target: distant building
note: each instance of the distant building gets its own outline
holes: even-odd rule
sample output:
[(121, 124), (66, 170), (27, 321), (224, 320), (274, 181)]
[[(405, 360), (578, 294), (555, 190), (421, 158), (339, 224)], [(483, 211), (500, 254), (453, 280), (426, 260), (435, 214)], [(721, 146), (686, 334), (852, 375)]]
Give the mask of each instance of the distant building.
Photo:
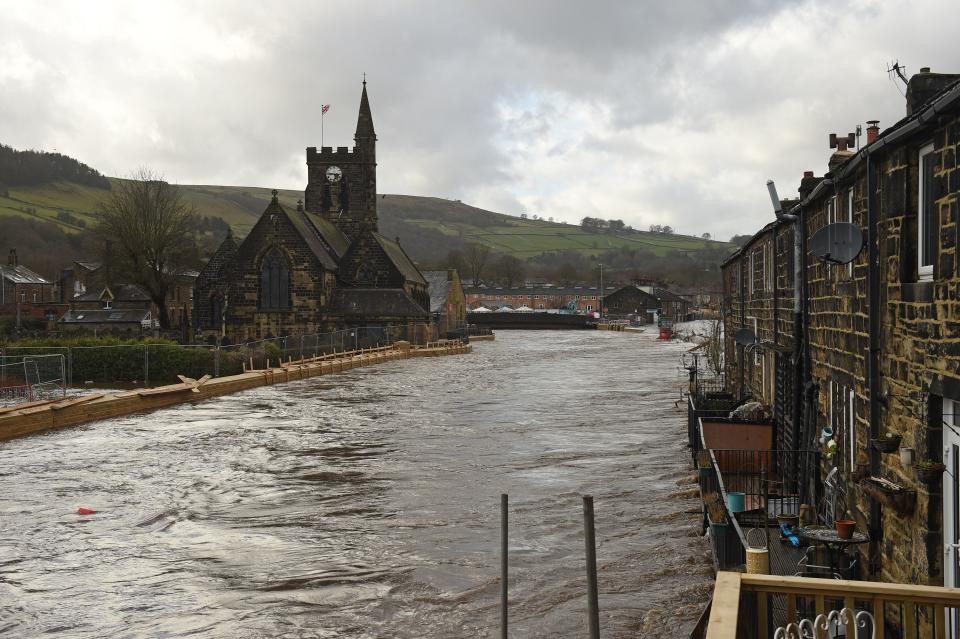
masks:
[(84, 331), (136, 336), (145, 330), (154, 328), (154, 316), (150, 297), (141, 289), (134, 285), (123, 285), (113, 289), (106, 287), (99, 291), (92, 290), (75, 296), (71, 299), (70, 308), (60, 320), (60, 327), (66, 331)]
[(378, 233), (376, 182), (376, 136), (364, 81), (353, 148), (307, 148), (308, 181), (304, 202), (290, 211), (274, 197), (248, 235), (239, 244), (230, 235), (199, 274), (194, 295), (194, 320), (199, 338), (211, 339), (248, 340), (283, 335), (322, 332), (345, 326), (371, 325), (394, 326), (429, 321), (430, 302), (427, 282), (398, 242)]
[[(98, 261), (75, 261), (72, 265), (61, 272), (59, 297), (62, 302), (68, 304), (90, 292), (98, 294), (108, 287), (117, 290), (126, 285), (115, 280), (108, 265)], [(199, 272), (192, 270), (187, 270), (178, 277), (166, 297), (166, 305), (171, 329), (182, 329), (190, 326), (193, 307), (193, 291)], [(153, 320), (160, 316), (155, 304), (151, 309)]]
[(466, 299), (458, 272), (454, 269), (435, 271), (424, 271), (423, 274), (429, 285), (429, 294), (431, 305), (430, 312), (438, 331), (441, 336), (462, 326), (466, 320)]
[(605, 315), (609, 317), (620, 317), (637, 316), (646, 322), (652, 322), (656, 313), (660, 313), (660, 300), (653, 294), (636, 285), (630, 284), (619, 289), (605, 296), (604, 303), (606, 310)]
[[(467, 301), (472, 309), (481, 304), (491, 309), (490, 302), (513, 307), (527, 306), (537, 311), (556, 309), (568, 309), (583, 312), (599, 311), (601, 294), (598, 287), (544, 287), (489, 288), (485, 287), (467, 287), (466, 292)], [(608, 286), (605, 291), (611, 292), (616, 289)]]
[(20, 263), (15, 249), (11, 249), (8, 255), (7, 265), (0, 265), (0, 315), (15, 316), (19, 311), (21, 318), (29, 317), (39, 320), (56, 321), (65, 308), (58, 304), (56, 285)]

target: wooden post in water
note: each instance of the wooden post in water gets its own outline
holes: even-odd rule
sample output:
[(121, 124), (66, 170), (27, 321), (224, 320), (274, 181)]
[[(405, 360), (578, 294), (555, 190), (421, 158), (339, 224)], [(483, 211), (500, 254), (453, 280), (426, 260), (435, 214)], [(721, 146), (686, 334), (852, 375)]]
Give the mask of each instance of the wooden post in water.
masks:
[(598, 594), (596, 564), (596, 557), (593, 498), (591, 495), (583, 495), (583, 510), (585, 538), (586, 565), (588, 588), (588, 620), (591, 639), (599, 639), (600, 635), (599, 628)]
[(508, 526), (508, 494), (501, 494), (501, 639), (507, 639), (508, 635)]

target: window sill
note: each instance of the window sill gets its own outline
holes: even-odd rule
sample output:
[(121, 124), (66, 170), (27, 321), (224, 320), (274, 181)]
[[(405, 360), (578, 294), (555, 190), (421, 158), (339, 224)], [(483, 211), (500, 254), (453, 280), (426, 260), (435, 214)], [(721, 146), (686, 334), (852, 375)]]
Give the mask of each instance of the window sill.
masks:
[(933, 294), (934, 284), (932, 280), (927, 280), (910, 283), (903, 283), (901, 287), (901, 297), (904, 302), (933, 302)]

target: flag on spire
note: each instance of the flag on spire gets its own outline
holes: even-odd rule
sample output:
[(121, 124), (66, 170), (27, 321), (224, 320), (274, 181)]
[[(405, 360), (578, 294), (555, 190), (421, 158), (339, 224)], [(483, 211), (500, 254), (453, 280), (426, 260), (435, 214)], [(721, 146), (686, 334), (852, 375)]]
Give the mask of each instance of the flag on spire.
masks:
[(329, 103), (324, 105), (322, 105), (322, 114), (323, 114), (327, 113), (330, 107)]

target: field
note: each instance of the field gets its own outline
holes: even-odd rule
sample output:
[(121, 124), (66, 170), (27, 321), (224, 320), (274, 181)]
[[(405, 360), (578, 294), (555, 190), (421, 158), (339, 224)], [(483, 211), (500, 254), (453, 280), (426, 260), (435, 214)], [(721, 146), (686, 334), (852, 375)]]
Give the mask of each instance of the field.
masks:
[[(525, 219), (476, 208), (460, 202), (438, 198), (388, 194), (380, 196), (379, 211), (382, 233), (398, 237), (416, 258), (428, 260), (441, 258), (448, 248), (466, 242), (476, 242), (490, 246), (494, 251), (529, 258), (544, 252), (570, 250), (591, 256), (610, 249), (625, 247), (663, 255), (675, 250), (690, 254), (704, 249), (733, 248), (728, 244), (688, 236), (643, 232), (593, 233), (582, 230), (579, 226)], [(10, 188), (7, 197), (0, 196), (0, 216), (14, 216), (53, 223), (68, 233), (76, 233), (95, 225), (97, 203), (107, 194), (103, 190), (67, 182), (57, 182), (39, 186)], [(270, 198), (270, 189), (255, 187), (184, 185), (185, 195), (202, 215), (224, 218), (239, 236), (244, 236), (265, 208)], [(285, 190), (280, 192), (281, 203), (292, 209), (303, 195), (301, 191)]]

